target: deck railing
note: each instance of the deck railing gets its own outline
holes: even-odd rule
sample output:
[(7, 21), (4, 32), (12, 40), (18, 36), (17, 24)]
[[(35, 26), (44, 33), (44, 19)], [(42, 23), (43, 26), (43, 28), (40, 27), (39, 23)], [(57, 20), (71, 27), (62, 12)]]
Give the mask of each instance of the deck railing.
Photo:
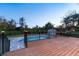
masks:
[(3, 32), (1, 32), (0, 37), (0, 55), (3, 55), (4, 53), (9, 51), (10, 49), (10, 39), (9, 41), (5, 33)]

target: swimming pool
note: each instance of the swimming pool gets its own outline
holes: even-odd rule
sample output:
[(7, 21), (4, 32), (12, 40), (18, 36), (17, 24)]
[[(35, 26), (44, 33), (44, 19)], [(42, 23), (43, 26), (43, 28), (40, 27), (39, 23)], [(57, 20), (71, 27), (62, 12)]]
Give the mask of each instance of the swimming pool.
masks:
[[(24, 43), (24, 37), (15, 37), (13, 38), (9, 38), (10, 40), (10, 51), (13, 51), (18, 49), (25, 48)], [(39, 35), (29, 35), (28, 37), (27, 35), (27, 40), (28, 42), (40, 40), (47, 39), (48, 37), (48, 35), (40, 35), (40, 38)]]
[(45, 39), (49, 38), (48, 37), (48, 35), (39, 35), (41, 36), (37, 35), (30, 35), (32, 36), (27, 36), (27, 41), (35, 41)]

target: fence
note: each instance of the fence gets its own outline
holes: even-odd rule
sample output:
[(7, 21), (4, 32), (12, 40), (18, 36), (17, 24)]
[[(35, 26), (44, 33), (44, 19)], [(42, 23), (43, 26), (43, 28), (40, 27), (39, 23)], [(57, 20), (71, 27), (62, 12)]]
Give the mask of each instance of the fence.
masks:
[[(28, 40), (30, 40), (30, 41), (36, 41), (36, 40), (47, 39), (48, 38), (52, 39), (52, 38), (56, 37), (56, 31), (53, 31), (53, 32), (51, 31), (50, 33), (45, 33), (45, 36), (44, 35), (41, 35), (42, 33), (39, 32), (38, 34), (35, 35), (33, 34), (32, 36), (28, 37), (29, 33), (26, 31), (24, 32), (24, 43), (26, 48), (29, 46), (27, 45)], [(29, 38), (31, 38), (29, 39)], [(44, 33), (43, 34), (44, 34)], [(34, 35), (34, 36), (33, 35)], [(30, 39), (31, 39), (31, 40)]]
[[(10, 51), (10, 47), (12, 46), (10, 45), (11, 40), (8, 40), (8, 38), (7, 38), (6, 34), (4, 32), (1, 33), (1, 35), (0, 35), (0, 55), (3, 55), (6, 52)], [(47, 35), (47, 37), (45, 36), (40, 35), (42, 34), (42, 33), (39, 32), (38, 34), (36, 34), (35, 36), (28, 37), (29, 34), (28, 33), (27, 31), (24, 31), (24, 40), (22, 39), (20, 41), (22, 41), (23, 40), (23, 44), (25, 44), (26, 49), (29, 46), (27, 44), (28, 43), (28, 38), (30, 39), (33, 39), (36, 40), (37, 39), (37, 40), (46, 39), (48, 38), (48, 34), (45, 33)], [(43, 33), (43, 34), (45, 34)], [(34, 35), (34, 34), (33, 34)], [(17, 40), (17, 39), (16, 39)], [(17, 45), (17, 44), (16, 44)], [(15, 46), (15, 45), (14, 46)], [(16, 50), (16, 49), (15, 49)]]
[(0, 35), (0, 55), (3, 55), (4, 53), (9, 51), (10, 47), (10, 40), (8, 40), (8, 39), (4, 32), (3, 31)]

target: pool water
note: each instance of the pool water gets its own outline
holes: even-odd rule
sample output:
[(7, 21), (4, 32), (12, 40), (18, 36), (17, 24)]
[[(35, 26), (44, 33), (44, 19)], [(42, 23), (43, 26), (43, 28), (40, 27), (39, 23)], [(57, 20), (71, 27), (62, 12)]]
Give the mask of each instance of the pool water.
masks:
[[(10, 51), (13, 51), (18, 49), (25, 48), (24, 43), (24, 37), (15, 37), (13, 38), (9, 38), (10, 40)], [(40, 38), (39, 35), (29, 35), (31, 36), (27, 36), (27, 40), (28, 42), (40, 40), (47, 39), (48, 37), (48, 35), (40, 35)]]
[(37, 35), (33, 35), (35, 36), (29, 36), (27, 37), (27, 41), (34, 41), (38, 40), (47, 39), (49, 37), (46, 35), (39, 35), (41, 36)]

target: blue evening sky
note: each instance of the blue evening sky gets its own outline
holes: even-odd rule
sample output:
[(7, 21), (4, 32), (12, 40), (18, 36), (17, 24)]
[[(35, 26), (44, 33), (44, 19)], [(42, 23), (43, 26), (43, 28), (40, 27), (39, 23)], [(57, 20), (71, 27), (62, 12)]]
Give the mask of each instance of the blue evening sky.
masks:
[(26, 20), (27, 25), (30, 27), (32, 27), (36, 25), (42, 26), (46, 24), (48, 22), (50, 22), (56, 26), (60, 25), (61, 23), (59, 22), (61, 22), (63, 17), (68, 13), (70, 13), (71, 10), (75, 10), (78, 11), (79, 9), (79, 5), (77, 4), (73, 4), (59, 3), (4, 3), (0, 4), (0, 16), (3, 16), (9, 20), (12, 19), (16, 20), (17, 24), (18, 22), (20, 17), (24, 17)]

